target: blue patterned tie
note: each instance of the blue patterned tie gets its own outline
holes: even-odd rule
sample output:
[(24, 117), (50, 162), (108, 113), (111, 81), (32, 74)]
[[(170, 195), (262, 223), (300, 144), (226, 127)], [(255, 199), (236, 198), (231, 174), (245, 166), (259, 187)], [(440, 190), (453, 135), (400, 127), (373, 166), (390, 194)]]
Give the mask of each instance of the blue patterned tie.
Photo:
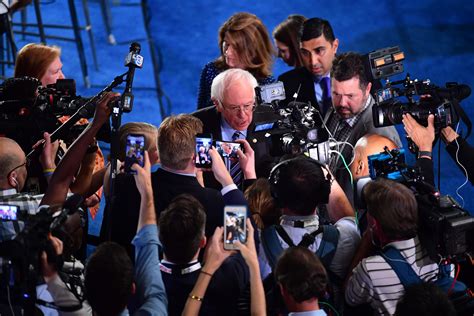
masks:
[[(229, 171), (234, 183), (239, 187), (240, 189), (243, 181), (243, 175), (238, 159), (237, 159), (233, 161), (231, 159), (230, 163), (230, 167)], [(235, 141), (241, 137), (242, 135), (239, 131), (235, 131), (233, 135), (232, 136), (232, 141)]]
[(332, 106), (331, 94), (330, 89), (330, 78), (328, 77), (322, 77), (319, 83), (322, 91), (322, 101), (321, 99), (322, 107), (322, 116), (324, 117), (329, 108)]

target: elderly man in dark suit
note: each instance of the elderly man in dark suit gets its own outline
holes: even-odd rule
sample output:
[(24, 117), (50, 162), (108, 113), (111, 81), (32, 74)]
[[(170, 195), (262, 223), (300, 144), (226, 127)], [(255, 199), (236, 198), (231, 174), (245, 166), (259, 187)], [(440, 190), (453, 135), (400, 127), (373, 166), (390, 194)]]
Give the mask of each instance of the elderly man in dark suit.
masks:
[[(253, 118), (254, 111), (256, 106), (255, 89), (258, 85), (256, 79), (247, 71), (237, 68), (233, 68), (225, 71), (219, 74), (213, 81), (211, 89), (211, 96), (214, 106), (209, 107), (196, 111), (192, 115), (200, 119), (203, 123), (203, 132), (212, 134), (214, 139), (233, 142), (243, 142), (239, 140), (246, 139), (255, 153), (256, 170), (258, 176), (268, 176), (270, 169), (269, 162), (272, 160), (269, 154), (271, 145), (270, 140), (265, 137), (265, 132), (261, 131), (257, 131)], [(205, 172), (204, 177), (206, 186), (215, 187), (215, 182), (212, 178), (212, 174)], [(236, 184), (242, 184), (244, 178), (237, 173), (230, 172)]]
[(287, 98), (281, 104), (286, 105), (294, 100), (305, 103), (310, 102), (312, 106), (318, 109), (323, 117), (331, 106), (331, 97), (330, 72), (333, 60), (337, 51), (339, 42), (335, 37), (330, 23), (326, 20), (318, 18), (312, 18), (305, 21), (299, 35), (300, 49), (304, 66), (287, 72), (279, 76), (278, 80), (283, 82)]

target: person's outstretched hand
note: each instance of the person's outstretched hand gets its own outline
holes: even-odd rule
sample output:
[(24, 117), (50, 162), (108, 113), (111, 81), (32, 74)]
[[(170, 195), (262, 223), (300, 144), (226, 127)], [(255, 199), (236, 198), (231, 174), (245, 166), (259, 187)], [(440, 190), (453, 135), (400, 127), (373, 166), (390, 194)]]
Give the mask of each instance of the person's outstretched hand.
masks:
[(420, 151), (425, 151), (432, 152), (432, 145), (435, 137), (434, 124), (434, 115), (430, 114), (428, 117), (428, 125), (429, 126), (425, 127), (419, 124), (409, 113), (403, 115), (402, 121), (404, 125), (404, 128), (407, 134), (418, 147)]

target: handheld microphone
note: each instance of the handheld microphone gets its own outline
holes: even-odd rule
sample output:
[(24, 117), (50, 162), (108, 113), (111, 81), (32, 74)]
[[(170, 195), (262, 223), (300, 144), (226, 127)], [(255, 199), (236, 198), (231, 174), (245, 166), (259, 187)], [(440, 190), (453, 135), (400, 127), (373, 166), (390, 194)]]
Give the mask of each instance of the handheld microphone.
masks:
[(135, 68), (142, 68), (143, 64), (143, 57), (139, 54), (141, 50), (141, 47), (139, 43), (133, 42), (130, 46), (130, 51), (125, 60), (125, 66), (129, 68), (126, 79), (126, 86), (121, 98), (122, 108), (123, 112), (131, 112), (133, 105), (133, 99), (132, 88), (134, 76)]

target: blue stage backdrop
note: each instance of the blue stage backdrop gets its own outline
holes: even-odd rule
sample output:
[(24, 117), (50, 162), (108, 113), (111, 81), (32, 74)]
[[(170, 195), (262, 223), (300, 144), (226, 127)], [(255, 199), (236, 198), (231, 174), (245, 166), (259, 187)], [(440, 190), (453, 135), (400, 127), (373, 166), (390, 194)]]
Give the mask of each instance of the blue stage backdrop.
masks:
[[(229, 16), (240, 11), (251, 12), (260, 17), (270, 31), (290, 14), (302, 14), (308, 17), (322, 17), (330, 21), (340, 42), (339, 52), (354, 51), (364, 53), (385, 47), (399, 45), (406, 55), (405, 68), (412, 78), (429, 79), (438, 86), (453, 81), (474, 86), (471, 72), (474, 68), (474, 6), (471, 1), (452, 1), (441, 3), (437, 1), (309, 1), (305, 0), (281, 1), (233, 1), (227, 0), (177, 1), (149, 0), (144, 2), (148, 10), (150, 34), (161, 58), (160, 75), (163, 90), (172, 102), (169, 114), (192, 112), (196, 107), (197, 91), (200, 72), (204, 65), (218, 56), (217, 33), (220, 26)], [(93, 32), (99, 60), (99, 70), (95, 70), (92, 63), (91, 47), (86, 34), (82, 33), (89, 65), (88, 69), (93, 86), (89, 89), (84, 88), (75, 43), (52, 40), (48, 43), (59, 45), (63, 50), (64, 71), (66, 76), (76, 79), (79, 92), (86, 97), (98, 92), (117, 75), (125, 71), (123, 60), (132, 41), (138, 40), (142, 45), (142, 53), (145, 59), (145, 68), (136, 71), (135, 84), (135, 105), (132, 113), (124, 115), (123, 122), (134, 121), (144, 121), (159, 125), (161, 120), (149, 47), (147, 42), (140, 0), (111, 1), (112, 29), (118, 42), (116, 46), (109, 45), (98, 1), (89, 0)], [(456, 191), (464, 198), (465, 206), (468, 210), (474, 210), (474, 199), (471, 183), (459, 188), (467, 180), (441, 146), (440, 159), (436, 148), (434, 155), (435, 165), (440, 161), (441, 185), (442, 192), (453, 196), (462, 203)], [(70, 24), (66, 1), (57, 1), (51, 4), (42, 4), (43, 17), (46, 23), (56, 22)], [(474, 113), (472, 95), (461, 104), (471, 118)], [(273, 67), (275, 76), (290, 69), (278, 59)], [(17, 36), (16, 40), (19, 47), (38, 38)], [(97, 231), (100, 224), (101, 215), (92, 224), (93, 231)], [(83, 12), (77, 2), (81, 24), (84, 20)], [(34, 20), (34, 11), (29, 7), (28, 18)], [(399, 132), (404, 136), (403, 129), (398, 125)], [(470, 143), (474, 145), (474, 137), (470, 136)], [(461, 125), (460, 130), (465, 132), (466, 128)], [(403, 78), (397, 75), (393, 80)], [(59, 31), (63, 36), (67, 31)]]

